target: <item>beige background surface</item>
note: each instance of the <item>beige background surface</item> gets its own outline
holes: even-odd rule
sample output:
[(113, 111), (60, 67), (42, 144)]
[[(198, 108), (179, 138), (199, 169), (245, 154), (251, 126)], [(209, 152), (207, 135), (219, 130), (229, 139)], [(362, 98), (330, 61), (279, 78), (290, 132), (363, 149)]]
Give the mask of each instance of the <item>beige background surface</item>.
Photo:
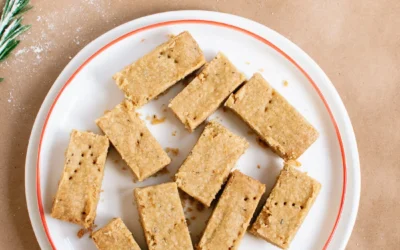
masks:
[(73, 56), (88, 43), (106, 31), (128, 21), (148, 14), (181, 9), (204, 9), (231, 13), (255, 20), (279, 32), (300, 46), (324, 69), (341, 95), (352, 120), (359, 146), (362, 174), (362, 191), (359, 215), (347, 249), (398, 249), (400, 244), (400, 216), (399, 212), (400, 178), (400, 35), (400, 0), (294, 0), (259, 0), (255, 1), (245, 0), (192, 0), (188, 1), (168, 0), (115, 1), (97, 0), (38, 0), (33, 2), (35, 8), (26, 14), (25, 23), (33, 25), (31, 30), (22, 37), (22, 43), (8, 60), (0, 65), (0, 76), (7, 78), (0, 86), (0, 249), (39, 249), (30, 224), (24, 196), (24, 164), (28, 140), (35, 117), (45, 96), (58, 75)]

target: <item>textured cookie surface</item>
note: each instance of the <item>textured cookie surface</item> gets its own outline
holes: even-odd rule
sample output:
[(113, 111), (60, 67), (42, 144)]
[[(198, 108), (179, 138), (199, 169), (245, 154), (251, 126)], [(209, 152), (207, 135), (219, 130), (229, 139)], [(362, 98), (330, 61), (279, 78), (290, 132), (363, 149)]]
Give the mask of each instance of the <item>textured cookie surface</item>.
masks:
[(135, 112), (133, 104), (129, 101), (125, 101), (118, 105), (112, 110), (108, 112), (102, 117), (97, 120), (96, 123), (107, 136), (111, 142), (131, 169), (139, 181), (141, 181), (156, 173), (170, 163), (170, 159), (166, 153), (147, 128), (144, 122), (140, 119), (139, 115)]
[(266, 203), (251, 229), (251, 233), (266, 240), (271, 243), (279, 247), (284, 249), (288, 248), (296, 233), (304, 220), (315, 200), (320, 190), (321, 186), (318, 182), (305, 174), (295, 169), (295, 167), (285, 164), (284, 168), (281, 172), (275, 185)]
[(94, 240), (96, 247), (100, 250), (140, 250), (140, 248), (134, 239), (132, 234), (120, 218), (115, 218), (110, 221), (107, 225), (93, 233), (91, 238)]
[(192, 131), (217, 109), (228, 96), (245, 80), (245, 76), (237, 70), (235, 66), (221, 53), (219, 53), (211, 62), (207, 64), (199, 75), (190, 82), (188, 86), (183, 89), (171, 102), (169, 106), (178, 118), (185, 126), (190, 131)]
[(175, 177), (179, 188), (208, 207), (211, 203), (227, 178), (230, 172), (239, 158), (249, 146), (248, 142), (244, 139), (234, 134), (217, 122), (214, 121), (207, 124), (198, 141), (185, 161), (178, 171)]
[(214, 211), (207, 225), (204, 233), (197, 247), (198, 250), (232, 249), (237, 249), (246, 230), (262, 195), (265, 191), (265, 185), (256, 180), (249, 177), (243, 174), (238, 171), (234, 171), (231, 175)]
[(248, 82), (235, 93), (230, 96), (224, 105), (231, 109), (237, 114), (280, 156), (285, 159), (297, 159), (318, 137), (318, 133), (312, 125), (304, 119), (304, 117), (277, 92), (267, 83), (259, 73), (256, 73)]
[(176, 183), (172, 182), (143, 188), (136, 188), (134, 191), (135, 198), (148, 247), (151, 250), (188, 250), (193, 249), (181, 202)]
[(65, 156), (65, 163), (63, 172), (53, 204), (51, 216), (58, 219), (78, 224), (86, 228), (92, 227), (96, 214), (96, 210), (100, 194), (102, 180), (104, 173), (104, 167), (109, 146), (109, 142), (106, 137), (89, 132), (81, 132), (73, 130), (71, 134), (70, 141)]
[(135, 106), (141, 106), (157, 96), (182, 79), (202, 66), (206, 62), (203, 53), (189, 32), (184, 32), (172, 38), (168, 41), (160, 45), (151, 52), (138, 60), (134, 63), (114, 75), (114, 79), (119, 88), (123, 90), (127, 98), (131, 100)]

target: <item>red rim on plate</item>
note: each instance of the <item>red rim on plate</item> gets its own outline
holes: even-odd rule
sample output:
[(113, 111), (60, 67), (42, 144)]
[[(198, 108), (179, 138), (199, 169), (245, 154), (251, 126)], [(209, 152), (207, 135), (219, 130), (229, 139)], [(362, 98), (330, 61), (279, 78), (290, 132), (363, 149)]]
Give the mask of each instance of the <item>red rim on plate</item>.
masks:
[(256, 34), (242, 28), (232, 25), (215, 21), (203, 20), (175, 20), (173, 21), (162, 22), (146, 26), (127, 33), (115, 39), (98, 50), (83, 63), (71, 76), (64, 85), (54, 100), (46, 117), (40, 137), (36, 168), (36, 186), (38, 206), (41, 220), (44, 230), (52, 248), (52, 249), (56, 249), (49, 232), (46, 221), (42, 202), (40, 180), (40, 159), (42, 142), (48, 121), (57, 102), (65, 89), (72, 81), (77, 74), (90, 62), (97, 56), (105, 50), (113, 45), (126, 38), (141, 32), (155, 28), (177, 24), (205, 24), (223, 27), (235, 30), (250, 36), (260, 41), (275, 50), (289, 61), (306, 77), (317, 93), (323, 102), (326, 109), (334, 126), (339, 144), (342, 157), (343, 179), (342, 192), (340, 204), (337, 216), (334, 225), (324, 246), (323, 249), (327, 248), (334, 234), (341, 216), (345, 199), (347, 179), (346, 157), (340, 132), (336, 121), (326, 100), (318, 87), (309, 75), (296, 61), (274, 44), (268, 40)]

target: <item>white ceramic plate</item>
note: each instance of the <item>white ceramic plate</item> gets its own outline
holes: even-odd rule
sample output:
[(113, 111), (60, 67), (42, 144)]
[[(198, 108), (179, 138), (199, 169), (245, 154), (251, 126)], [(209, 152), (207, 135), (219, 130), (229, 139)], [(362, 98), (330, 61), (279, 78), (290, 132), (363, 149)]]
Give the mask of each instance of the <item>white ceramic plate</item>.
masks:
[[(93, 121), (106, 110), (112, 108), (123, 100), (123, 95), (111, 78), (113, 74), (150, 51), (157, 45), (167, 40), (169, 35), (188, 30), (198, 42), (209, 61), (219, 51), (223, 51), (237, 67), (249, 77), (257, 70), (312, 123), (320, 133), (320, 137), (298, 160), (304, 165), (300, 168), (322, 183), (322, 190), (310, 212), (291, 245), (291, 249), (344, 249), (352, 230), (357, 213), (360, 190), (360, 174), (357, 147), (351, 123), (340, 97), (327, 77), (317, 64), (294, 44), (269, 28), (247, 19), (222, 13), (199, 11), (176, 11), (147, 16), (122, 25), (101, 36), (88, 45), (67, 65), (50, 90), (37, 116), (30, 139), (26, 163), (26, 192), (28, 208), (33, 228), (42, 249), (96, 249), (87, 235), (80, 239), (76, 235), (80, 227), (50, 217), (51, 206), (63, 168), (64, 154), (72, 129), (89, 130), (101, 133)], [(98, 205), (95, 224), (102, 228), (112, 217), (122, 217), (141, 247), (147, 249), (139, 221), (137, 210), (133, 202), (133, 188), (169, 181), (193, 146), (204, 127), (200, 126), (194, 133), (189, 134), (169, 110), (164, 111), (164, 105), (184, 87), (178, 83), (165, 95), (141, 108), (142, 119), (155, 114), (159, 117), (166, 117), (166, 122), (153, 126), (146, 120), (149, 129), (163, 147), (179, 148), (179, 156), (172, 156), (172, 162), (168, 168), (170, 173), (156, 176), (140, 183), (133, 183), (133, 177), (115, 151), (111, 150), (106, 165), (100, 201)], [(259, 146), (254, 135), (248, 134), (249, 128), (231, 112), (223, 112), (221, 108), (211, 117), (219, 120), (234, 132), (246, 138), (252, 144), (236, 165), (244, 173), (265, 183), (269, 193), (282, 166), (282, 160), (269, 150)], [(190, 225), (192, 240), (196, 242), (212, 209), (199, 212), (195, 209), (192, 213), (186, 212), (187, 217), (195, 216)], [(247, 233), (241, 242), (240, 249), (277, 249), (270, 244)], [(288, 86), (284, 86), (283, 81), (288, 81)], [(171, 135), (176, 130), (176, 136)]]

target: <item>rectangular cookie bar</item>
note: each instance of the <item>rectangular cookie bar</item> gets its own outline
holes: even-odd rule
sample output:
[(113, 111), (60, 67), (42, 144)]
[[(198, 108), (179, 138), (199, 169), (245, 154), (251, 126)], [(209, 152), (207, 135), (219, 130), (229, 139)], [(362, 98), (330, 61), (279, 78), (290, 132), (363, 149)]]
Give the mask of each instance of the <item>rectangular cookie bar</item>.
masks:
[(226, 98), (245, 80), (245, 76), (237, 70), (235, 66), (221, 53), (220, 53), (209, 63), (207, 63), (201, 73), (170, 102), (169, 106), (178, 118), (185, 126), (190, 131), (192, 131), (217, 109)]
[(176, 183), (171, 182), (163, 184), (141, 188), (135, 188), (134, 193), (142, 225), (149, 250), (184, 250), (193, 249), (181, 202)]
[(100, 229), (96, 231), (92, 234), (92, 238), (96, 246), (100, 250), (140, 250), (140, 248), (134, 239), (132, 234), (120, 218), (113, 218), (107, 225)]
[(231, 175), (214, 211), (211, 216), (197, 248), (199, 250), (230, 249), (237, 249), (243, 236), (246, 231), (255, 210), (263, 193), (265, 192), (265, 185), (256, 180), (249, 177), (238, 171), (234, 171)]
[(144, 122), (140, 119), (139, 115), (135, 112), (133, 104), (129, 101), (125, 101), (120, 104), (100, 118), (96, 120), (96, 123), (107, 136), (111, 142), (120, 154), (122, 158), (132, 170), (139, 181), (143, 180), (154, 174), (169, 164), (171, 160), (147, 128)]
[(209, 207), (214, 198), (229, 175), (236, 162), (249, 146), (248, 142), (244, 139), (232, 133), (219, 123), (213, 121), (208, 123), (195, 146), (175, 176), (178, 187), (188, 194), (208, 207)]
[(148, 102), (191, 73), (198, 69), (206, 62), (202, 51), (189, 32), (185, 31), (173, 37), (168, 41), (158, 46), (152, 51), (138, 60), (133, 64), (126, 67), (120, 72), (116, 73), (113, 77), (120, 89), (125, 93), (126, 97), (132, 101), (135, 106), (141, 106)]
[(303, 173), (297, 170), (292, 166), (286, 163), (278, 178), (278, 179), (266, 203), (261, 212), (252, 226), (250, 232), (283, 249), (287, 249), (314, 202), (319, 192), (321, 187), (320, 183)]
[(65, 163), (64, 168), (55, 198), (53, 204), (51, 215), (54, 218), (78, 224), (86, 228), (92, 227), (96, 215), (96, 210), (100, 194), (101, 186), (104, 173), (104, 168), (109, 146), (109, 142), (107, 137), (88, 132), (80, 132), (74, 129), (71, 134), (69, 144), (65, 156)]
[(318, 137), (318, 133), (314, 127), (292, 106), (288, 103), (286, 99), (273, 89), (263, 78), (259, 73), (256, 73), (248, 82), (235, 93), (230, 96), (224, 105), (231, 109), (243, 119), (271, 148), (275, 152), (281, 157), (285, 159), (297, 159)]

